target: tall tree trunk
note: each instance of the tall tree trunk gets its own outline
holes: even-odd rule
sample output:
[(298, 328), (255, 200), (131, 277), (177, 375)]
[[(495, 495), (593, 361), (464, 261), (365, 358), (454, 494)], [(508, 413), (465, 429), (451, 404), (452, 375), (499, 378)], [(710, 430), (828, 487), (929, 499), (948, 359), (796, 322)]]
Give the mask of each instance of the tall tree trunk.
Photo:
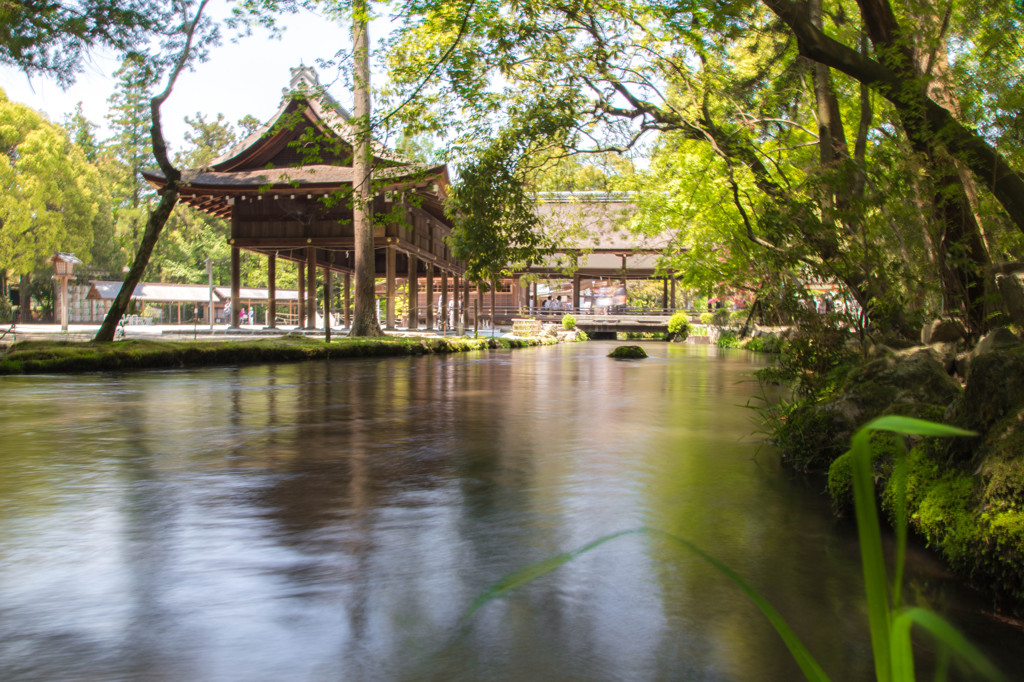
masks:
[[(990, 264), (987, 251), (964, 181), (955, 161), (937, 136), (930, 130), (919, 111), (904, 107), (896, 109), (903, 128), (914, 149), (927, 159), (927, 169), (933, 183), (935, 214), (938, 224), (938, 261), (945, 299), (951, 304), (949, 311), (963, 316), (969, 329), (978, 333), (985, 329), (985, 274)], [(911, 49), (908, 45), (917, 44), (918, 40), (911, 41), (897, 21), (888, 0), (859, 0), (870, 38), (881, 58), (904, 80), (908, 89), (919, 83), (919, 93), (926, 99), (929, 95), (954, 116), (958, 107), (954, 98), (940, 79), (933, 78), (932, 73), (947, 58), (938, 25), (940, 20), (933, 16), (920, 20), (933, 26), (931, 39), (918, 33), (927, 50)]]
[(195, 33), (208, 0), (202, 0), (193, 19), (187, 26), (185, 43), (168, 78), (168, 82), (163, 92), (150, 100), (151, 122), (151, 136), (154, 155), (166, 180), (166, 185), (160, 192), (161, 199), (156, 208), (150, 211), (145, 230), (132, 265), (94, 340), (112, 342), (120, 321), (127, 309), (135, 288), (142, 278), (160, 234), (178, 200), (181, 174), (169, 161), (165, 139), (162, 134), (160, 108), (170, 95), (177, 78), (188, 61)]
[(888, 0), (858, 0), (864, 22), (879, 61), (874, 61), (830, 38), (791, 0), (763, 0), (796, 34), (802, 54), (822, 63), (833, 66), (866, 83), (876, 86), (895, 107), (904, 131), (915, 150), (927, 159), (929, 173), (934, 183), (935, 216), (940, 226), (939, 252), (940, 274), (946, 298), (953, 302), (969, 327), (976, 332), (984, 330), (984, 273), (988, 265), (988, 256), (962, 182), (948, 154), (968, 164), (976, 174), (986, 174), (992, 181), (992, 191), (1024, 232), (1024, 178), (1012, 170), (1002, 157), (976, 133), (967, 129), (945, 108), (929, 98), (925, 87), (920, 87), (923, 75)]
[(356, 337), (382, 336), (383, 332), (377, 319), (375, 292), (375, 265), (372, 220), (371, 189), (372, 155), (371, 147), (369, 45), (367, 6), (366, 0), (354, 0), (353, 8), (354, 93), (354, 103), (353, 112), (356, 125), (356, 138), (353, 152), (353, 191), (354, 253), (354, 315), (349, 335)]
[[(970, 169), (978, 182), (990, 190), (1003, 207), (1016, 227), (1024, 233), (1024, 177), (1010, 166), (1006, 159), (978, 133), (962, 125), (947, 109), (930, 99), (921, 88), (915, 87), (916, 75), (905, 70), (911, 62), (905, 48), (878, 50), (879, 60), (875, 61), (828, 36), (811, 23), (802, 3), (791, 0), (760, 0), (791, 29), (796, 36), (801, 54), (831, 66), (874, 88), (893, 104), (901, 116), (914, 117), (918, 131), (934, 139), (941, 138), (948, 152)], [(875, 35), (883, 42), (894, 38), (892, 31), (895, 19), (887, 0), (859, 0), (864, 19), (875, 43)]]

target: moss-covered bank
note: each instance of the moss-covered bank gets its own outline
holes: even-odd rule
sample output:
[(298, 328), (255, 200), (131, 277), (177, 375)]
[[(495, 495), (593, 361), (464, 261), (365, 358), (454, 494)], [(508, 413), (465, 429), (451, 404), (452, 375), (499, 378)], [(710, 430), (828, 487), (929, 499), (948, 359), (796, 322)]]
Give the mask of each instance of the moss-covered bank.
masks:
[[(975, 431), (977, 438), (905, 440), (892, 434), (875, 434), (872, 438), (875, 478), (885, 511), (890, 512), (899, 490), (905, 488), (910, 526), (947, 560), (948, 564), (975, 586), (991, 595), (996, 609), (1019, 616), (1024, 614), (1024, 345), (979, 353), (972, 351), (969, 371), (963, 376), (951, 370), (950, 349), (927, 347), (890, 352), (853, 367), (835, 386), (791, 403), (777, 413), (773, 432), (786, 460), (800, 470), (828, 470), (828, 489), (838, 513), (848, 513), (853, 506), (848, 447), (852, 432), (874, 417), (887, 414), (921, 417)], [(893, 464), (902, 450), (909, 450), (903, 475)]]
[(329, 343), (296, 335), (265, 339), (230, 341), (184, 341), (128, 340), (109, 343), (26, 341), (13, 344), (0, 358), (0, 374), (61, 373), (195, 367), (200, 366), (298, 361), (316, 359), (412, 355), (506, 348), (517, 348), (555, 343), (555, 339), (537, 338), (502, 338), (424, 337), (342, 338)]

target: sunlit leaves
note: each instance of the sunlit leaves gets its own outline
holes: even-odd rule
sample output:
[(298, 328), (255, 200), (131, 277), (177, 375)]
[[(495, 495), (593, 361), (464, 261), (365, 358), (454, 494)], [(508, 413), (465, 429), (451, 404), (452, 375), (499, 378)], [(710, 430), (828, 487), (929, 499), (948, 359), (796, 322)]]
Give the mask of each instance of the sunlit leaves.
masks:
[(93, 222), (105, 207), (96, 168), (88, 163), (83, 152), (69, 141), (63, 129), (50, 123), (33, 110), (8, 100), (0, 90), (0, 268), (28, 274), (56, 251), (76, 252), (87, 258), (93, 243)]

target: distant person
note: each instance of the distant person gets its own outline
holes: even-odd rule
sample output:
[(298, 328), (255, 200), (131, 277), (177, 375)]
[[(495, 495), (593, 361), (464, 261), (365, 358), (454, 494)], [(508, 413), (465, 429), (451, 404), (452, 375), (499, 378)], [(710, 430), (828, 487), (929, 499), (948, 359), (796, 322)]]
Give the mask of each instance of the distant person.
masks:
[(229, 299), (225, 304), (223, 309), (224, 319), (226, 323), (231, 323), (231, 302)]
[(558, 295), (556, 299), (556, 303), (555, 303), (554, 307), (556, 310), (560, 310), (564, 309), (564, 304), (562, 300), (562, 296)]
[(552, 296), (549, 295), (544, 301), (541, 308), (548, 310), (552, 309), (553, 305)]

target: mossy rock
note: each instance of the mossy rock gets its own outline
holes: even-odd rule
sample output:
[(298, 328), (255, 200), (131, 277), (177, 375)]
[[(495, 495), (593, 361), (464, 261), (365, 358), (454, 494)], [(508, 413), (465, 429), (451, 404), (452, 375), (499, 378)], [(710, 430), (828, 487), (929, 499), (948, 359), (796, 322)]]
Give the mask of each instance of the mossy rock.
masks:
[(791, 411), (774, 432), (774, 439), (781, 450), (783, 459), (800, 471), (825, 471), (835, 459), (848, 449), (850, 437), (855, 429), (855, 423), (833, 403), (804, 403)]
[[(843, 516), (854, 511), (851, 453), (847, 451), (834, 460), (828, 470), (827, 488), (832, 501), (833, 509), (838, 516)], [(886, 481), (897, 457), (905, 452), (903, 436), (892, 432), (875, 431), (870, 434), (871, 458), (876, 480)]]
[(971, 362), (970, 376), (964, 393), (953, 405), (950, 412), (952, 423), (966, 429), (985, 432), (1015, 409), (1024, 406), (1024, 346), (1015, 349), (994, 351), (980, 355)]
[(640, 359), (647, 358), (648, 355), (642, 347), (634, 345), (629, 345), (625, 346), (620, 346), (611, 351), (607, 357), (622, 359)]
[(940, 421), (946, 409), (961, 393), (960, 385), (947, 374), (932, 354), (922, 351), (903, 356), (888, 356), (874, 360), (851, 370), (835, 395), (831, 399), (805, 403), (792, 410), (774, 433), (783, 453), (783, 457), (799, 470), (827, 470), (835, 459), (845, 452), (856, 429), (878, 416), (895, 415)]
[(891, 356), (872, 361), (850, 372), (842, 388), (841, 393), (855, 396), (866, 414), (865, 422), (885, 412), (886, 405), (894, 403), (920, 403), (934, 405), (948, 405), (960, 395), (961, 391), (959, 384), (945, 370), (933, 354), (924, 349), (905, 356)]
[[(1009, 491), (1018, 490), (1021, 484), (1020, 455), (1008, 457), (1008, 453), (990, 453), (982, 467), (979, 492), (979, 479), (968, 469), (948, 465), (944, 451), (936, 440), (928, 440), (915, 447), (907, 457), (906, 478), (890, 477), (885, 490), (886, 507), (891, 517), (898, 489), (902, 483), (905, 487), (909, 525), (932, 547), (940, 551), (955, 570), (976, 586), (991, 594), (998, 609), (1016, 615), (1024, 614), (1024, 509)], [(1015, 436), (1004, 440), (1011, 448), (1019, 444)]]

